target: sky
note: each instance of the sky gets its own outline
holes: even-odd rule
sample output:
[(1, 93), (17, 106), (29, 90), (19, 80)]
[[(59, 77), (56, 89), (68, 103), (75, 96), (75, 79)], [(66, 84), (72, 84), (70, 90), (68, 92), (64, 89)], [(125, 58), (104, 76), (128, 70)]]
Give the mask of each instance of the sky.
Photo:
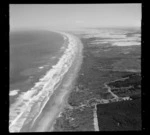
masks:
[(9, 25), (10, 23), (10, 30), (29, 28), (42, 28), (57, 29), (61, 29), (87, 27), (123, 27), (140, 27), (141, 25), (141, 4), (139, 3), (137, 4), (10, 4), (9, 6), (10, 20)]

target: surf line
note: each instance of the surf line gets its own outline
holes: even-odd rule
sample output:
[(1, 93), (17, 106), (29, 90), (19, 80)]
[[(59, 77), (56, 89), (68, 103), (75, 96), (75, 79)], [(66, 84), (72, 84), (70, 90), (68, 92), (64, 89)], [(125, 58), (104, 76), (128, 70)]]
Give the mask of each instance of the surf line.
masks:
[[(68, 40), (68, 46), (64, 52), (64, 53), (56, 65), (52, 66), (52, 69), (51, 69), (47, 72), (43, 78), (39, 79), (39, 82), (35, 83), (35, 84), (31, 89), (26, 92), (22, 93), (10, 107), (9, 114), (9, 131), (12, 132), (19, 132), (25, 123), (27, 124), (28, 123), (34, 118), (38, 115), (39, 117), (39, 109), (41, 114), (42, 111), (41, 108), (43, 109), (55, 89), (54, 89), (57, 84), (61, 81), (63, 77), (67, 72), (71, 66), (75, 58), (75, 57), (77, 50), (77, 43), (75, 39), (69, 34), (64, 32), (58, 32), (67, 38)], [(36, 105), (37, 103), (36, 109), (31, 109)], [(30, 111), (33, 110), (34, 112)], [(29, 121), (27, 122), (24, 121)]]

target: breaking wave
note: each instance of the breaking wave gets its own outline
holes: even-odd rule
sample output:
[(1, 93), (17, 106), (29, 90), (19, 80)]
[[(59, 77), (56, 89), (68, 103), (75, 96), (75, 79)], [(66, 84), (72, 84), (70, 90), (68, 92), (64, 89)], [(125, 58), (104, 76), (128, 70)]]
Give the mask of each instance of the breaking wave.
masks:
[(9, 94), (9, 96), (12, 96), (17, 95), (19, 90), (17, 89), (15, 90), (11, 90)]
[(61, 34), (66, 38), (68, 38), (68, 46), (65, 51), (61, 58), (59, 60), (57, 64), (53, 66), (52, 67), (45, 75), (45, 76), (38, 80), (40, 81), (36, 83), (35, 84), (31, 89), (26, 92), (23, 93), (17, 98), (15, 103), (10, 106), (9, 117), (9, 131), (12, 132), (19, 132), (23, 125), (27, 124), (28, 123), (32, 120), (34, 119), (34, 122), (41, 113), (44, 107), (48, 101), (53, 92), (59, 85), (64, 75), (69, 69), (71, 67), (72, 63), (74, 60), (77, 49), (77, 43), (75, 39), (69, 34), (62, 32), (58, 32)]

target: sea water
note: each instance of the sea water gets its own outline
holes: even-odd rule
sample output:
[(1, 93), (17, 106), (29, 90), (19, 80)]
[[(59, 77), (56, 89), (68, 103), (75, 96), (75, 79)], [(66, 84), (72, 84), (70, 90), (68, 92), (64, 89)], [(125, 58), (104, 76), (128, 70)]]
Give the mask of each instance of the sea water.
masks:
[[(40, 76), (38, 81), (29, 89), (27, 88), (28, 84), (28, 81), (24, 83), (23, 83), (25, 87), (26, 92), (23, 92), (20, 94), (19, 95), (14, 103), (10, 105), (9, 120), (9, 131), (12, 132), (19, 132), (23, 125), (26, 124), (24, 125), (29, 124), (34, 117), (34, 122), (37, 118), (42, 112), (43, 109), (46, 104), (54, 91), (55, 91), (58, 85), (61, 81), (63, 77), (67, 72), (71, 66), (75, 58), (78, 49), (77, 46), (77, 42), (73, 36), (69, 34), (62, 32), (58, 32), (63, 35), (65, 42), (64, 40), (65, 45), (61, 46), (58, 52), (62, 52), (57, 54), (64, 54), (59, 56), (57, 64), (53, 64), (50, 69), (48, 67), (46, 74), (43, 75), (43, 77)], [(33, 72), (34, 70), (32, 72), (30, 71), (24, 73), (24, 75), (29, 74), (29, 73), (35, 75), (33, 76), (37, 75)], [(42, 65), (41, 67), (40, 65), (39, 69), (43, 69)], [(37, 109), (33, 109), (34, 105), (35, 105)], [(24, 87), (20, 87), (22, 92), (22, 88)], [(66, 45), (65, 47), (63, 46)]]
[(50, 69), (53, 65), (55, 65), (63, 53), (65, 49), (66, 45), (66, 38), (64, 38), (61, 34), (49, 31), (39, 30), (33, 30), (29, 31), (20, 31), (10, 32), (10, 84), (10, 104), (14, 102), (16, 97), (21, 93), (27, 91), (39, 80), (41, 76), (45, 75), (46, 71)]

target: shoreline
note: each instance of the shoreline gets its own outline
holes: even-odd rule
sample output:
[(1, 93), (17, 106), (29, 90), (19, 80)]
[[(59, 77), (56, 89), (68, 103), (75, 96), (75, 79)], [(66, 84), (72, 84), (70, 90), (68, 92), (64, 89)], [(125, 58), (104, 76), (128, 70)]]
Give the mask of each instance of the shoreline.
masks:
[[(79, 45), (80, 47), (78, 54), (80, 54), (76, 56), (76, 59), (73, 64), (69, 71), (68, 71), (63, 79), (62, 85), (60, 85), (51, 98), (47, 107), (50, 110), (46, 112), (45, 119), (43, 118), (40, 123), (41, 125), (39, 127), (35, 128), (36, 132), (51, 131), (53, 131), (53, 127), (56, 121), (60, 114), (64, 111), (65, 107), (69, 106), (67, 101), (70, 93), (71, 93), (71, 89), (72, 89), (75, 83), (75, 80), (77, 76), (77, 74), (80, 68), (82, 61), (82, 57), (81, 52), (82, 48), (81, 45)], [(43, 123), (46, 123), (47, 126), (43, 126)], [(51, 116), (53, 116), (53, 118), (48, 118)], [(49, 121), (46, 120), (49, 119)], [(80, 61), (79, 59), (80, 57)], [(77, 38), (76, 39), (77, 41)], [(33, 131), (34, 133), (34, 130)]]
[[(56, 65), (49, 71), (48, 71), (44, 77), (40, 79), (40, 82), (36, 83), (34, 87), (30, 90), (20, 96), (12, 108), (9, 109), (12, 109), (12, 122), (10, 126), (10, 132), (19, 132), (20, 130), (24, 125), (24, 123), (29, 115), (30, 111), (32, 109), (33, 103), (34, 105), (38, 104), (36, 108), (39, 113), (39, 109), (37, 109), (42, 107), (39, 107), (39, 106), (44, 103), (41, 103), (43, 99), (44, 101), (46, 96), (47, 96), (47, 100), (49, 100), (49, 98), (53, 93), (56, 88), (55, 87), (60, 80), (62, 80), (63, 77), (66, 72), (68, 72), (68, 71), (72, 65), (72, 63), (74, 60), (75, 55), (77, 50), (76, 44), (76, 40), (69, 34), (60, 32), (60, 34), (63, 34), (68, 38), (69, 42), (67, 49), (65, 51), (64, 55), (62, 55), (62, 56)], [(17, 113), (16, 110), (21, 112), (20, 113), (20, 114), (16, 116), (15, 113)], [(23, 108), (18, 108), (16, 107), (23, 104), (25, 104), (24, 106), (20, 106)], [(35, 113), (37, 116), (37, 112), (32, 112)], [(25, 124), (27, 124), (32, 120), (28, 120), (30, 121)], [(39, 100), (41, 100), (41, 102), (39, 104)], [(13, 120), (13, 114), (15, 118)], [(53, 84), (52, 82), (51, 79), (53, 79)], [(52, 91), (48, 90), (50, 89), (54, 91)], [(34, 103), (34, 102), (38, 102), (38, 103)], [(46, 101), (45, 104), (47, 103)], [(42, 87), (42, 91), (41, 89)], [(41, 98), (42, 96), (42, 99)], [(29, 112), (26, 112), (27, 111)]]
[[(71, 92), (72, 92), (71, 88), (72, 90), (74, 86), (75, 85), (77, 80), (76, 79), (79, 73), (79, 69), (80, 70), (83, 59), (82, 51), (83, 47), (82, 43), (81, 43), (80, 39), (79, 39), (75, 37), (77, 39), (75, 40), (79, 40), (78, 41), (80, 45), (79, 44), (80, 49), (79, 50), (79, 54), (76, 59), (77, 63), (76, 62), (73, 64), (77, 64), (76, 68), (75, 69), (76, 74), (74, 76), (73, 80), (69, 89), (71, 90), (69, 91), (68, 92), (64, 98), (65, 98), (64, 102), (64, 106), (62, 110), (61, 110), (57, 116), (57, 117), (54, 122), (53, 126), (52, 126), (50, 131), (55, 131), (54, 128), (54, 126), (57, 120), (61, 115), (62, 112), (63, 114), (65, 107), (66, 109), (69, 105), (70, 106), (68, 102), (68, 98), (69, 98)], [(73, 72), (72, 75), (74, 74)]]
[[(45, 29), (44, 34), (46, 34), (46, 40), (43, 40), (43, 39), (42, 35), (40, 38), (42, 39), (36, 39), (33, 41), (33, 46), (31, 42), (31, 48), (32, 50), (32, 45), (34, 50), (29, 53), (29, 56), (31, 53), (31, 59), (27, 60), (27, 64), (24, 63), (24, 60), (26, 61), (26, 55), (22, 57), (25, 59), (23, 60), (18, 60), (20, 61), (26, 65), (25, 68), (21, 63), (21, 66), (20, 65), (16, 65), (14, 69), (15, 69), (15, 72), (20, 66), (21, 68), (21, 69), (17, 71), (17, 74), (11, 77), (10, 75), (9, 98), (9, 102), (10, 106), (16, 102), (17, 98), (18, 97), (24, 92), (31, 89), (35, 84), (35, 83), (39, 82), (39, 79), (44, 77), (48, 70), (49, 71), (52, 67), (52, 66), (57, 64), (59, 60), (59, 58), (63, 55), (65, 50), (68, 46), (67, 38), (65, 38), (62, 35), (55, 32), (55, 33), (47, 30), (47, 32)], [(42, 53), (43, 54), (38, 56), (38, 53), (36, 58), (35, 56), (34, 58), (34, 53), (32, 53), (35, 49), (35, 54), (37, 53), (37, 49), (40, 53), (40, 48), (41, 48)], [(41, 46), (39, 49), (34, 46), (35, 43), (36, 45), (36, 41), (39, 45), (41, 44)], [(19, 90), (17, 94), (16, 95), (12, 94), (14, 91), (15, 90), (19, 89), (17, 90)], [(39, 30), (39, 32), (37, 35), (33, 33), (31, 34), (34, 35), (36, 37), (40, 32)], [(21, 39), (21, 44), (22, 44), (26, 41), (22, 40)], [(28, 66), (28, 61), (32, 62), (30, 63), (32, 64)], [(46, 47), (42, 45), (43, 43), (45, 44), (46, 43), (47, 44)], [(23, 32), (24, 31), (20, 31), (21, 36)], [(15, 55), (11, 55), (12, 59), (14, 59), (13, 56)], [(29, 47), (25, 47), (25, 53), (27, 48)], [(40, 40), (42, 40), (41, 42), (37, 42)], [(23, 50), (22, 47), (19, 49)], [(58, 34), (58, 38), (57, 40), (57, 36)], [(51, 39), (53, 40), (51, 43)], [(18, 80), (16, 79), (14, 78), (18, 78)], [(48, 42), (46, 41), (47, 39), (48, 41)], [(47, 51), (46, 52), (46, 53), (43, 52)], [(29, 37), (28, 35), (27, 38)], [(64, 49), (61, 48), (63, 47)], [(54, 47), (54, 52), (53, 50)], [(28, 53), (28, 48), (27, 51)], [(53, 34), (54, 33), (54, 37)], [(56, 48), (55, 46), (56, 44)]]

